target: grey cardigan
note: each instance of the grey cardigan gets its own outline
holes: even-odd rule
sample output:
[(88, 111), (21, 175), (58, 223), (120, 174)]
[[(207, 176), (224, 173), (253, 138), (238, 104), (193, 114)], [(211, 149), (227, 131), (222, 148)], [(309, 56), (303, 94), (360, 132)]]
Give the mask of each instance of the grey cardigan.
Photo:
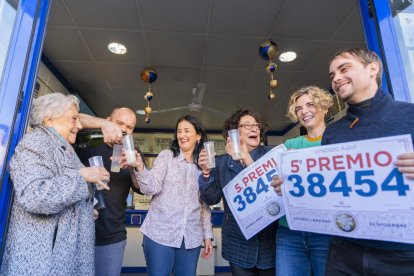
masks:
[(24, 136), (17, 147), (10, 163), (10, 172), (14, 188), (13, 206), (0, 275), (94, 275), (94, 225), (91, 189), (80, 174), (79, 169), (83, 166), (70, 145), (61, 140), (52, 132), (43, 126), (39, 126)]

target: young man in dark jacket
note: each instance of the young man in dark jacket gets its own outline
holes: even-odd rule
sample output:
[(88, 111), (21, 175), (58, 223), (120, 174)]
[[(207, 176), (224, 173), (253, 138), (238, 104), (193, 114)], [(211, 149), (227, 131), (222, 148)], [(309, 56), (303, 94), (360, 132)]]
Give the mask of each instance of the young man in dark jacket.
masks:
[[(376, 138), (396, 135), (411, 134), (414, 140), (414, 104), (396, 101), (388, 94), (381, 91), (382, 64), (377, 54), (365, 49), (354, 48), (341, 51), (337, 53), (330, 63), (329, 72), (332, 88), (339, 97), (349, 105), (346, 116), (327, 128), (322, 139), (322, 145)], [(414, 245), (401, 243), (370, 240), (342, 238), (337, 237), (332, 240), (330, 250), (326, 272), (327, 275), (414, 275)], [(400, 171), (410, 178), (414, 178), (414, 152), (400, 155), (396, 165)]]

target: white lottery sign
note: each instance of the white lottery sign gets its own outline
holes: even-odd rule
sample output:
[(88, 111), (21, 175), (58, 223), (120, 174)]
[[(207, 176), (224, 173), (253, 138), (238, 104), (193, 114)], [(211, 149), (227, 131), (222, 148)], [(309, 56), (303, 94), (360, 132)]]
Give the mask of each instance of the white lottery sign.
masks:
[(279, 170), (284, 180), (282, 191), (288, 223), (291, 229), (357, 238), (391, 241), (407, 243), (414, 243), (414, 180), (408, 179), (401, 174), (394, 165), (397, 155), (414, 151), (410, 134), (397, 136), (344, 143), (283, 152), (279, 156)]
[(283, 144), (274, 148), (266, 154), (242, 171), (231, 181), (224, 187), (223, 191), (229, 207), (235, 218), (246, 239), (250, 238), (280, 217), (284, 215), (284, 210), (281, 196), (278, 196), (270, 185), (271, 180), (274, 175), (278, 175), (276, 161), (278, 156), (278, 152), (282, 152), (286, 150)]

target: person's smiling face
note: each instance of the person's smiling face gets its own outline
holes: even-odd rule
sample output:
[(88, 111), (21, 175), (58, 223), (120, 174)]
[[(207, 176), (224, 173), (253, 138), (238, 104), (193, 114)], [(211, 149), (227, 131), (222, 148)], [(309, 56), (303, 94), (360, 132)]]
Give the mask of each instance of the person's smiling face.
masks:
[(245, 142), (245, 143), (249, 152), (253, 150), (260, 144), (261, 124), (258, 124), (256, 120), (253, 116), (247, 115), (245, 115), (240, 118), (238, 130), (239, 130), (240, 139)]
[(79, 119), (79, 111), (74, 104), (70, 109), (66, 111), (63, 115), (57, 118), (45, 118), (46, 125), (54, 128), (67, 142), (71, 144), (75, 143), (77, 134), (80, 129), (83, 129)]
[(339, 97), (344, 101), (350, 104), (356, 104), (371, 97), (370, 92), (377, 90), (378, 86), (376, 82), (376, 76), (379, 69), (377, 64), (374, 61), (366, 66), (355, 57), (348, 53), (347, 53), (336, 56), (332, 61), (329, 68), (329, 75), (332, 88)]
[(324, 119), (325, 113), (328, 111), (323, 111), (317, 108), (311, 97), (307, 94), (301, 96), (296, 100), (295, 109), (295, 113), (298, 119), (299, 123), (307, 129), (315, 128), (325, 124)]
[(177, 129), (177, 136), (178, 144), (180, 148), (183, 152), (190, 152), (192, 153), (198, 140), (202, 137), (198, 134), (197, 134), (196, 130), (193, 125), (189, 122), (185, 120), (183, 120), (178, 124)]

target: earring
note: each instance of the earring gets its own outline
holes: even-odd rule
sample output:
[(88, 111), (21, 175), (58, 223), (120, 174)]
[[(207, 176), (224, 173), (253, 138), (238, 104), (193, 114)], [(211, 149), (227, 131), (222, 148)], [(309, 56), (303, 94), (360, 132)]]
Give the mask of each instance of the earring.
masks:
[(199, 145), (200, 141), (201, 140), (197, 140), (197, 145)]

